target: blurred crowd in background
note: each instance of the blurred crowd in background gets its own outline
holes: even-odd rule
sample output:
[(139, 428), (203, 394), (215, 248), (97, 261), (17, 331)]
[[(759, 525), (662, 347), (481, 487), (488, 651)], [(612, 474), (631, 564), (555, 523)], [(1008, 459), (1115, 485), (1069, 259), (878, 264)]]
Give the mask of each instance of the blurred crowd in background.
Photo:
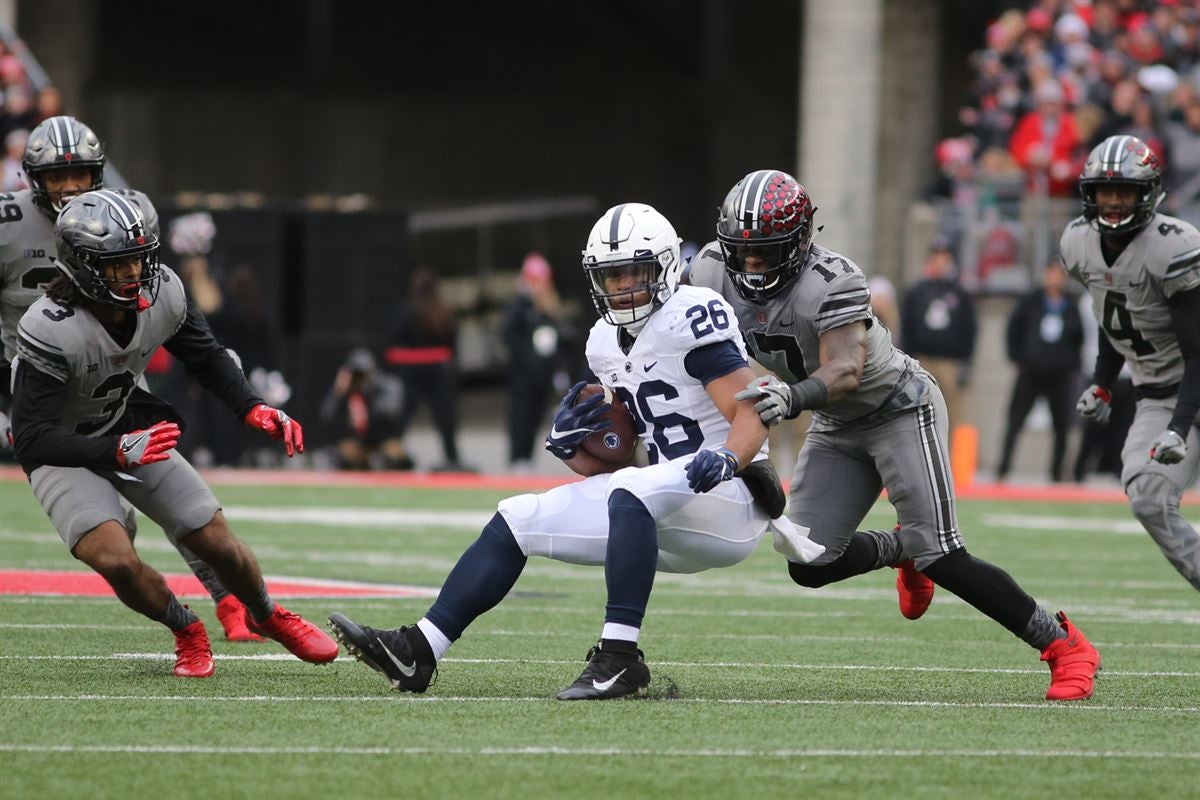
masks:
[[(1076, 420), (1069, 406), (1090, 373), (1096, 330), (1089, 305), (1068, 287), (1057, 261), (1057, 239), (1065, 224), (1080, 213), (1076, 179), (1090, 149), (1109, 135), (1129, 133), (1145, 140), (1167, 165), (1164, 212), (1200, 223), (1200, 0), (1032, 0), (992, 21), (970, 63), (976, 79), (957, 116), (958, 131), (938, 142), (933, 180), (913, 207), (912, 218), (926, 220), (933, 237), (921, 273), (899, 287), (880, 275), (871, 279), (872, 304), (899, 344), (933, 372), (946, 393), (952, 425), (964, 420), (963, 399), (972, 382), (978, 328), (976, 306), (981, 295), (1020, 297), (1005, 327), (1007, 353), (1016, 373), (996, 474), (1006, 479), (1027, 417), (1055, 432), (1046, 478), (1082, 480), (1095, 471), (1120, 474), (1120, 448), (1133, 404), (1127, 380), (1115, 391), (1113, 426), (1085, 428), (1075, 458), (1068, 458), (1068, 435)], [(420, 267), (409, 272), (407, 297), (395, 311), (387, 339), (349, 348), (337, 373), (330, 375), (318, 418), (302, 420), (333, 444), (314, 455), (316, 465), (347, 469), (473, 470), (470, 455), (459, 453), (461, 324), (474, 310), (447, 293), (436, 268)], [(495, 422), (505, 421), (509, 470), (531, 472), (554, 399), (584, 372), (583, 343), (595, 315), (581, 298), (559, 296), (553, 266), (540, 253), (532, 252), (511, 268), (512, 284), (491, 314), (490, 337), (504, 352), (508, 412), (493, 408)], [(200, 212), (175, 218), (164, 232), (165, 260), (178, 271), (221, 342), (236, 351), (251, 382), (271, 405), (284, 405), (292, 395), (262, 309), (263, 288), (252, 265), (208, 261), (217, 232), (210, 215)], [(152, 386), (190, 421), (180, 448), (199, 466), (274, 466), (279, 457), (246, 431), (161, 351), (147, 373)], [(38, 121), (61, 112), (59, 94), (50, 86), (34, 87), (12, 40), (0, 46), (0, 135), (4, 136), (3, 192), (24, 188), (20, 161), (27, 133)], [(406, 445), (406, 433), (424, 408), (440, 440), (440, 457), (418, 460)]]
[(1200, 219), (1200, 4), (1192, 0), (1036, 0), (1023, 9), (1011, 9), (987, 26), (984, 45), (971, 57), (975, 85), (958, 114), (959, 132), (939, 142), (936, 150), (937, 176), (924, 195), (936, 210), (939, 233), (949, 238), (966, 269), (963, 278), (970, 289), (1012, 291), (1036, 284), (1042, 268), (1054, 258), (1059, 231), (1078, 211), (1077, 179), (1089, 150), (1109, 135), (1132, 134), (1146, 141), (1166, 164), (1164, 212), (1192, 220)]

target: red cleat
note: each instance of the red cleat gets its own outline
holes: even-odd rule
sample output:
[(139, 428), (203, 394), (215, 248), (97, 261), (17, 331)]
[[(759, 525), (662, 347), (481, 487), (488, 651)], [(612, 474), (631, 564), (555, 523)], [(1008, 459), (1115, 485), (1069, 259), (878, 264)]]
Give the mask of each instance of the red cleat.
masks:
[(935, 589), (935, 582), (916, 569), (912, 560), (907, 560), (892, 567), (898, 570), (896, 582), (900, 612), (906, 619), (915, 620), (923, 616), (931, 604)]
[(325, 663), (333, 661), (338, 656), (338, 644), (319, 628), (298, 615), (288, 611), (277, 603), (274, 610), (266, 620), (258, 621), (247, 615), (245, 619), (250, 630), (279, 642), (294, 655), (302, 660), (313, 663)]
[(174, 632), (176, 643), (175, 651), (177, 658), (174, 668), (174, 674), (179, 677), (204, 678), (212, 676), (216, 670), (209, 640), (202, 621), (198, 620), (182, 629)]
[(225, 633), (226, 640), (234, 642), (262, 642), (264, 638), (249, 630), (247, 626), (248, 615), (245, 607), (238, 598), (229, 593), (216, 604), (216, 615)]
[(1092, 696), (1094, 677), (1101, 667), (1100, 655), (1083, 634), (1067, 618), (1061, 610), (1056, 616), (1068, 636), (1054, 641), (1041, 652), (1041, 660), (1048, 663), (1051, 673), (1051, 682), (1046, 694), (1046, 699), (1057, 701), (1084, 700)]

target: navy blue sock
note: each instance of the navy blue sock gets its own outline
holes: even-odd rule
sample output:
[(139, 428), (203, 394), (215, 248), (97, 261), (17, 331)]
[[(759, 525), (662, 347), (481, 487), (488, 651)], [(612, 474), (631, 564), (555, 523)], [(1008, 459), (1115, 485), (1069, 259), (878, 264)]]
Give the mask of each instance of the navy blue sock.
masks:
[(456, 641), (470, 623), (499, 603), (509, 592), (522, 572), (527, 560), (517, 543), (506, 521), (497, 512), (484, 528), (480, 536), (462, 555), (443, 584), (437, 599), (425, 616), (452, 641)]
[(657, 533), (655, 521), (643, 503), (627, 490), (617, 489), (609, 496), (609, 537), (605, 566), (605, 575), (608, 594), (605, 621), (640, 628), (653, 585), (658, 557)]

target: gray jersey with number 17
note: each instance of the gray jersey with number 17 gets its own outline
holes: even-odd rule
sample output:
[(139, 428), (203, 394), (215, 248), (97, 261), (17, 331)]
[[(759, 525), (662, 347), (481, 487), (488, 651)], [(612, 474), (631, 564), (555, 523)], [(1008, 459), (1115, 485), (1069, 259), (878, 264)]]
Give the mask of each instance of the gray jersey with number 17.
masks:
[(740, 297), (725, 269), (719, 245), (715, 241), (702, 248), (689, 267), (691, 284), (715, 289), (734, 307), (750, 354), (763, 366), (790, 383), (799, 383), (820, 366), (820, 335), (828, 330), (862, 320), (867, 324), (867, 356), (858, 391), (829, 404), (814, 413), (813, 431), (836, 430), (852, 424), (869, 424), (879, 418), (928, 403), (928, 380), (913, 359), (893, 346), (889, 332), (871, 313), (866, 279), (859, 267), (839, 254), (814, 244), (803, 267), (787, 288), (760, 304)]

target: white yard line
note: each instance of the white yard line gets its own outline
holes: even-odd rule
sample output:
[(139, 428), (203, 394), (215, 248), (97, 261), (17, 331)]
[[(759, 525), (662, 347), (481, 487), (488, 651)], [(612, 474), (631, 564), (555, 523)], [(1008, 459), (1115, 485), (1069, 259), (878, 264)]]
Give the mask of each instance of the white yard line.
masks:
[[(404, 702), (415, 703), (544, 703), (557, 702), (551, 697), (420, 696), (390, 692), (385, 694), (365, 696), (276, 696), (262, 695), (240, 696), (142, 695), (0, 695), (0, 702), (149, 702), (216, 703), (224, 702), (303, 703), (313, 702), (350, 703)], [(1002, 703), (935, 701), (809, 699), (760, 699), (676, 698), (665, 702), (676, 703), (730, 705), (827, 706), (913, 707), (928, 708), (1007, 709), (1061, 711), (1072, 713), (1089, 710), (1200, 714), (1200, 707), (1104, 705), (1092, 701), (1077, 703)]]
[[(817, 671), (822, 670), (878, 672), (955, 673), (984, 674), (1045, 674), (1044, 668), (983, 668), (850, 664), (828, 664), (735, 662), (654, 661), (655, 665), (662, 667), (678, 667), (795, 670)], [(106, 655), (0, 655), (0, 660), (17, 661), (60, 661), (173, 660), (175, 655), (166, 652), (116, 653)], [(558, 665), (579, 665), (579, 659), (479, 658), (461, 658), (447, 657), (439, 663), (478, 664)], [(1101, 677), (1200, 677), (1200, 671), (1131, 671), (1103, 670)], [(214, 659), (220, 661), (294, 661), (296, 657), (283, 653), (241, 655), (215, 654)], [(341, 655), (337, 661), (349, 662), (354, 659)]]
[(756, 749), (715, 749), (598, 747), (592, 748), (540, 747), (483, 747), (477, 748), (429, 747), (217, 746), (182, 745), (53, 745), (6, 743), (0, 745), (0, 751), (46, 753), (267, 755), (331, 755), (410, 756), (443, 755), (518, 757), (522, 756), (611, 757), (616, 756), (690, 758), (887, 758), (1030, 758), (1037, 759), (1084, 758), (1138, 760), (1200, 760), (1200, 752), (1127, 751), (1123, 750), (967, 749), (847, 749), (820, 748)]

